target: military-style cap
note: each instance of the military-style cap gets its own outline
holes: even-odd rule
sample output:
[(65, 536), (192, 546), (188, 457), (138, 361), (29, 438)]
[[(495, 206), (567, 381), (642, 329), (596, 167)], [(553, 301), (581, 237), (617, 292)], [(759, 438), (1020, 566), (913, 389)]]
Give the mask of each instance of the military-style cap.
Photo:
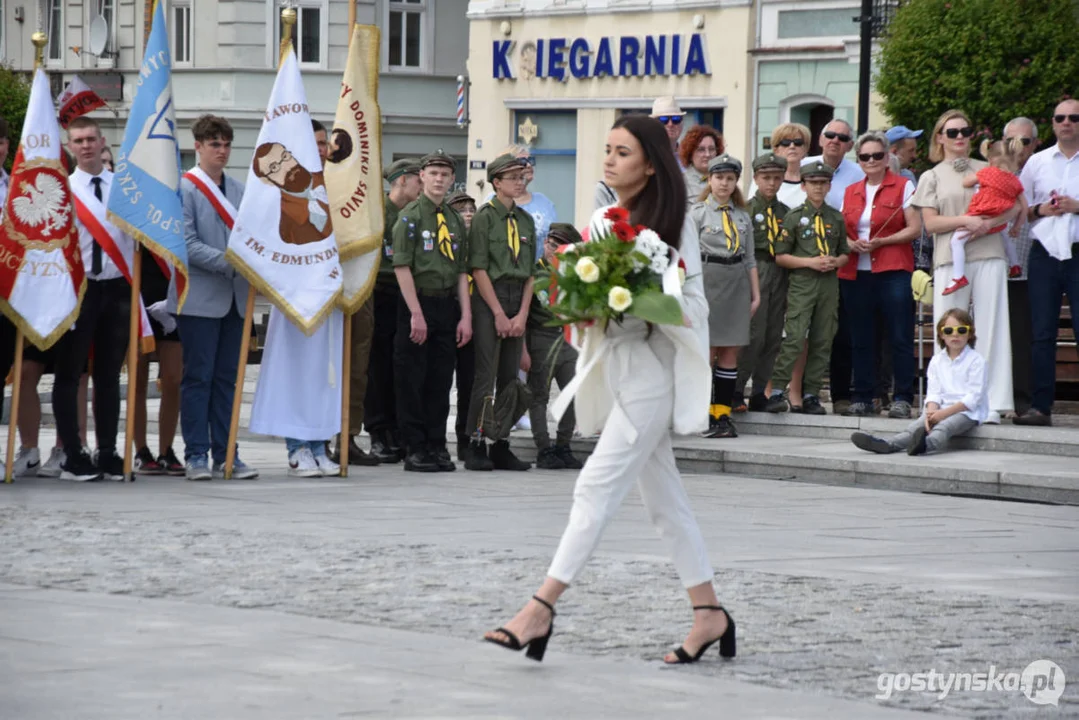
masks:
[(708, 165), (708, 173), (711, 174), (722, 172), (733, 172), (737, 175), (741, 175), (743, 167), (741, 162), (736, 158), (726, 153), (717, 156), (710, 161)]
[(551, 224), (549, 231), (549, 235), (557, 235), (562, 239), (571, 244), (579, 244), (583, 242), (583, 238), (579, 232), (572, 224), (556, 222)]
[(446, 198), (446, 203), (454, 208), (457, 204), (467, 202), (476, 203), (475, 198), (474, 198), (463, 191), (455, 191)]
[(830, 166), (823, 162), (818, 160), (801, 166), (800, 171), (800, 177), (803, 180), (813, 177), (822, 177), (830, 180), (834, 174), (834, 170)]
[(770, 152), (761, 155), (754, 159), (752, 166), (754, 172), (766, 170), (776, 170), (785, 172), (787, 167), (786, 160)]
[(456, 163), (452, 157), (445, 153), (443, 149), (439, 149), (422, 157), (419, 164), (421, 169), (425, 168), (432, 165), (440, 165), (448, 168), (452, 170), (456, 170)]
[(391, 183), (400, 176), (410, 174), (417, 174), (421, 171), (419, 161), (414, 158), (405, 158), (395, 161), (384, 169), (383, 173), (384, 179)]
[(526, 165), (526, 160), (507, 153), (498, 156), (487, 165), (487, 180), (492, 181), (499, 176), (511, 170), (522, 168)]

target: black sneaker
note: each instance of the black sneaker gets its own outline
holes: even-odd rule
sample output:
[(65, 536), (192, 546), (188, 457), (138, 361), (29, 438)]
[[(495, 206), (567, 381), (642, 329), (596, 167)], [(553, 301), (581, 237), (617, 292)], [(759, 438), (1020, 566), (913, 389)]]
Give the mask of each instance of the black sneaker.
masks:
[(584, 464), (572, 454), (571, 446), (568, 444), (556, 444), (554, 447), (555, 453), (565, 466), (566, 469), (577, 470), (582, 469)]
[(722, 415), (717, 421), (710, 437), (715, 438), (734, 438), (738, 437), (736, 427), (729, 415)]
[(911, 456), (924, 455), (927, 451), (927, 445), (926, 440), (927, 432), (923, 424), (920, 424), (914, 431), (909, 445), (906, 452)]
[(440, 472), (452, 472), (456, 470), (456, 466), (445, 446), (441, 446), (431, 450), (430, 454), (435, 460), (437, 467)]
[(136, 473), (144, 475), (161, 475), (165, 474), (165, 470), (161, 463), (155, 458), (149, 448), (145, 446), (139, 450), (134, 459), (133, 466)]
[(558, 456), (554, 446), (549, 446), (538, 451), (536, 465), (537, 469), (557, 470), (566, 469), (566, 465)]
[(405, 471), (416, 472), (431, 473), (439, 471), (439, 467), (434, 457), (425, 451), (417, 450), (408, 454), (405, 459), (404, 467)]
[(61, 466), (60, 479), (78, 482), (96, 481), (101, 479), (101, 474), (84, 448), (79, 452), (69, 456)]
[(853, 402), (842, 415), (850, 417), (867, 417), (876, 414), (872, 407), (869, 403), (859, 402)]
[[(380, 459), (374, 455), (366, 452), (361, 449), (356, 442), (354, 437), (350, 436), (348, 442), (349, 442), (348, 463), (349, 465), (373, 467), (381, 464)], [(334, 463), (340, 463), (341, 459), (340, 450), (340, 436), (337, 437), (337, 445), (330, 456)]]
[(878, 454), (890, 454), (897, 451), (888, 442), (882, 439), (868, 434), (864, 432), (856, 432), (851, 435), (851, 440), (854, 445), (860, 449)]
[(492, 471), (494, 466), (488, 455), (487, 447), (484, 440), (479, 439), (477, 440), (472, 440), (469, 446), (465, 466), (466, 469), (472, 471)]
[(507, 440), (498, 440), (491, 446), (489, 456), (492, 463), (495, 469), (514, 471), (525, 471), (531, 468), (531, 464), (520, 460), (511, 450)]
[(752, 394), (749, 399), (748, 404), (748, 411), (755, 412), (763, 412), (767, 411), (769, 402), (767, 397), (762, 393)]
[(124, 459), (118, 455), (115, 450), (106, 451), (100, 452), (98, 458), (98, 468), (104, 480), (113, 481), (122, 481), (125, 479), (124, 472)]
[(806, 414), (813, 415), (825, 415), (828, 413), (821, 403), (818, 397), (814, 395), (806, 395), (803, 400), (802, 409), (801, 411)]
[(791, 409), (787, 399), (780, 393), (772, 395), (768, 400), (765, 409), (768, 413), (784, 413)]
[(184, 463), (178, 459), (172, 447), (169, 447), (163, 455), (158, 458), (158, 464), (163, 468), (165, 473), (170, 476), (185, 476), (186, 470)]

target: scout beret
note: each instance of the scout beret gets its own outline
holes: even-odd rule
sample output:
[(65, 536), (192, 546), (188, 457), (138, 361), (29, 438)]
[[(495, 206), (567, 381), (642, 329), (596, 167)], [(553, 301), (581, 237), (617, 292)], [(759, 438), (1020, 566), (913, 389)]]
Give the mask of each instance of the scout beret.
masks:
[(418, 174), (420, 170), (420, 164), (415, 158), (406, 158), (395, 161), (385, 168), (383, 173), (385, 180), (391, 183), (400, 176), (410, 174)]
[(724, 172), (733, 172), (737, 175), (741, 175), (742, 169), (742, 163), (736, 158), (726, 153), (723, 153), (712, 159), (708, 165), (708, 170), (709, 174)]
[(419, 164), (421, 169), (425, 168), (432, 165), (440, 165), (448, 168), (452, 170), (456, 170), (456, 163), (452, 157), (445, 153), (443, 149), (439, 149), (422, 157)]
[(454, 208), (457, 204), (467, 202), (476, 203), (475, 198), (474, 198), (463, 191), (456, 191), (447, 196), (446, 203)]
[(812, 177), (823, 177), (828, 179), (832, 178), (834, 171), (830, 166), (819, 160), (801, 166), (800, 171), (800, 176), (802, 180)]
[(773, 153), (766, 153), (759, 156), (753, 161), (752, 166), (754, 172), (766, 170), (773, 170), (786, 171), (787, 166), (787, 162)]
[(492, 181), (499, 176), (508, 171), (521, 168), (526, 165), (526, 160), (507, 153), (498, 156), (487, 165), (487, 177), (488, 181)]
[(562, 240), (570, 244), (578, 244), (583, 243), (583, 238), (577, 229), (571, 223), (552, 223), (549, 230), (549, 236), (557, 236)]

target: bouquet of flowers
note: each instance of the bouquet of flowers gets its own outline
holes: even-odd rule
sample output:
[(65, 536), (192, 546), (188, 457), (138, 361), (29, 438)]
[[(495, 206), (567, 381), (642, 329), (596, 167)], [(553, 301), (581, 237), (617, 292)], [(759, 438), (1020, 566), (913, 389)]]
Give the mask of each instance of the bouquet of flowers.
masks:
[[(612, 207), (606, 211), (599, 228), (593, 227), (593, 237), (583, 244), (564, 246), (555, 256), (555, 267), (537, 281), (536, 291), (558, 289), (550, 309), (556, 318), (548, 324), (556, 325), (600, 323), (605, 326), (611, 320), (621, 322), (627, 314), (651, 323), (679, 325), (684, 323), (681, 305), (673, 291), (685, 283), (685, 265), (680, 259), (673, 269), (671, 249), (652, 229), (629, 225), (629, 212), (622, 208)], [(673, 288), (671, 277), (675, 270), (677, 278)]]

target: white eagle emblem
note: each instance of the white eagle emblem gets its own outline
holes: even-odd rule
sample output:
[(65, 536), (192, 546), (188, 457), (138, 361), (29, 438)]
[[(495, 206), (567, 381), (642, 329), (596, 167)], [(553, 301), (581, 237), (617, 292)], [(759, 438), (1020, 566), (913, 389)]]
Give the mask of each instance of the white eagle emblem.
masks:
[(60, 180), (50, 174), (42, 172), (37, 174), (34, 185), (24, 181), (19, 184), (19, 189), (23, 194), (13, 199), (13, 212), (19, 220), (32, 228), (42, 227), (40, 232), (45, 236), (51, 235), (54, 231), (62, 231), (68, 222), (70, 210), (66, 193)]

